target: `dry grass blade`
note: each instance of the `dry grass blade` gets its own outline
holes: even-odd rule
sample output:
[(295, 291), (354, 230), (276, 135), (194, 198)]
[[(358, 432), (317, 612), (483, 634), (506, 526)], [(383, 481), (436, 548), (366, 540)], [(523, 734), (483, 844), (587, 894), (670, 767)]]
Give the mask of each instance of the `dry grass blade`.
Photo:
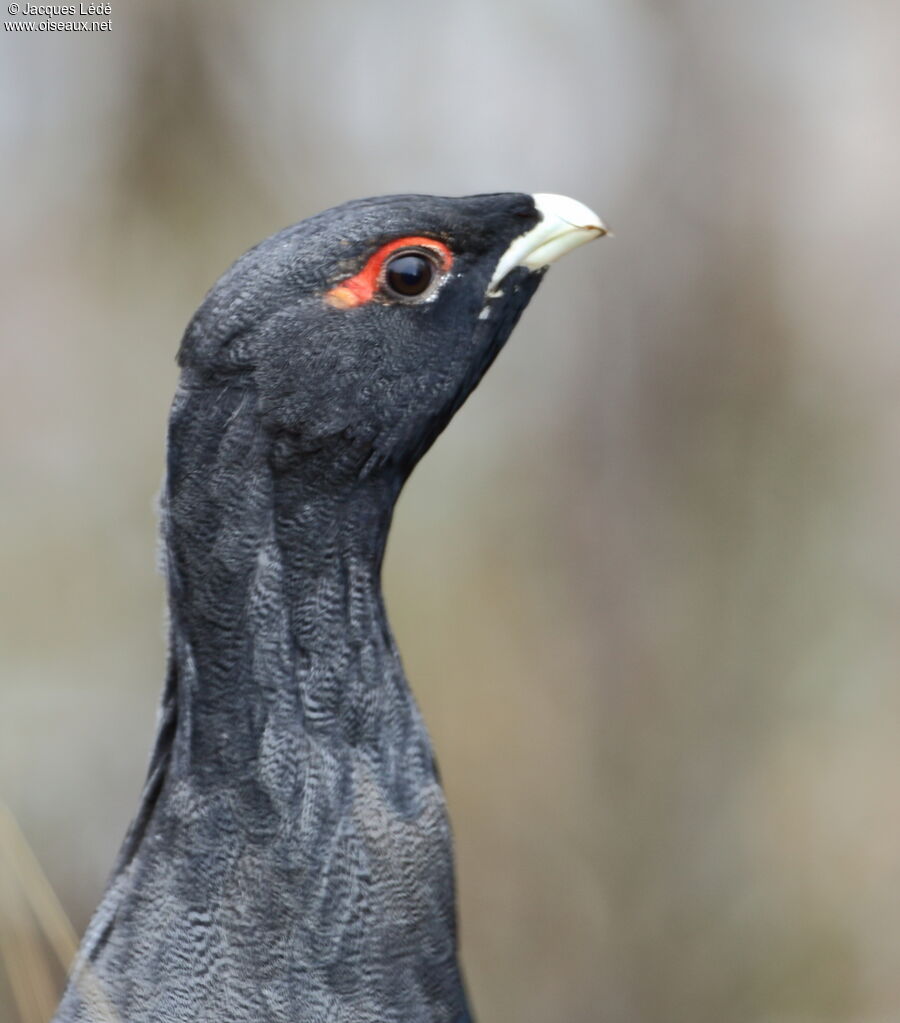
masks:
[(77, 946), (72, 928), (33, 855), (11, 812), (4, 804), (0, 803), (0, 953), (21, 1023), (45, 1023), (52, 1015), (59, 993), (50, 958), (50, 949), (58, 957), (63, 968), (67, 968)]
[[(50, 950), (64, 971), (68, 971), (74, 962), (78, 947), (77, 936), (58, 898), (11, 811), (0, 800), (0, 955), (15, 1000), (21, 1023), (48, 1023), (61, 996), (49, 955)], [(79, 964), (77, 982), (86, 1003), (92, 1007), (98, 1023), (119, 1023), (118, 1018), (87, 965)]]

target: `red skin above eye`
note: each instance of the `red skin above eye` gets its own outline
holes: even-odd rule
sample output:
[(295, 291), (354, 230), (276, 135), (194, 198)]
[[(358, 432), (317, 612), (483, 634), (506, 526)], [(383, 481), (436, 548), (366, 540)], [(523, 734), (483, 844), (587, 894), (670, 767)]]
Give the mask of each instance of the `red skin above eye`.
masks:
[(449, 272), (453, 262), (453, 255), (449, 248), (441, 242), (431, 238), (415, 236), (409, 236), (392, 240), (379, 248), (367, 261), (363, 268), (355, 275), (343, 281), (325, 294), (325, 301), (338, 308), (348, 308), (360, 305), (370, 301), (378, 289), (382, 268), (388, 257), (399, 249), (411, 248), (428, 249), (438, 257), (443, 273)]

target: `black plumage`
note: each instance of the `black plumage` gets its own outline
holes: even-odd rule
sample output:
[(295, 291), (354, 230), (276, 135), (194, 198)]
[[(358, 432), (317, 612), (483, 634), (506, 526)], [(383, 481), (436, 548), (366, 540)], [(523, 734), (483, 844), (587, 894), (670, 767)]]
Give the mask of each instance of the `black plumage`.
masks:
[[(548, 217), (532, 196), (506, 194), (454, 199), (404, 195), (348, 203), (278, 233), (244, 255), (214, 286), (187, 328), (179, 354), (181, 378), (171, 414), (161, 523), (170, 613), (170, 654), (158, 732), (142, 800), (56, 1016), (60, 1023), (114, 1019), (123, 1023), (379, 1021), (462, 1021), (470, 1019), (458, 964), (450, 830), (429, 739), (403, 673), (379, 589), (381, 563), (394, 503), (409, 473), (492, 363), (537, 287), (544, 270), (516, 265), (494, 281), (500, 259)], [(416, 274), (429, 276), (429, 290), (418, 295), (395, 290), (420, 286)]]

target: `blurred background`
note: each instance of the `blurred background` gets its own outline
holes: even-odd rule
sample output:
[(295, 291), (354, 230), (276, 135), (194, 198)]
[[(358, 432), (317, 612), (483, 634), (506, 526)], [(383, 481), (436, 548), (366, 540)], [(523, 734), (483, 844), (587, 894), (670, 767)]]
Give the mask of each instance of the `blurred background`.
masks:
[[(0, 401), (0, 791), (79, 933), (94, 908), (141, 787), (164, 667), (163, 584), (154, 567), (155, 509), (179, 335), (207, 288), (240, 252), (278, 228), (351, 197), (388, 192), (556, 191), (593, 205), (617, 234), (555, 266), (497, 365), (413, 477), (400, 503), (385, 572), (392, 622), (437, 748), (455, 826), (464, 960), (478, 1017), (498, 1023), (896, 1023), (900, 1016), (900, 477), (899, 6), (891, 0), (719, 3), (697, 0), (496, 0), (398, 9), (363, 2), (118, 1), (109, 34), (0, 33), (0, 179), (2, 190)], [(0, 945), (21, 972), (52, 956), (21, 894), (26, 855), (7, 820), (0, 859)], [(6, 973), (1, 977), (0, 1020), (38, 1023), (52, 996), (20, 1014)]]

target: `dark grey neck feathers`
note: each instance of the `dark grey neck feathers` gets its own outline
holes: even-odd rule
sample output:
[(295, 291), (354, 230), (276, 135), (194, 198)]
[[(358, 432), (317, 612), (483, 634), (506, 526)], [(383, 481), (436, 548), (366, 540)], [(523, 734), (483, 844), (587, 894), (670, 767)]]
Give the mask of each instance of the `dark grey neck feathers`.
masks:
[[(87, 951), (96, 972), (129, 978), (117, 1003), (121, 1019), (164, 1020), (180, 996), (186, 1005), (203, 989), (204, 1019), (293, 1020), (301, 1004), (308, 1020), (465, 1019), (465, 1000), (456, 963), (455, 909), (450, 833), (428, 737), (409, 689), (385, 615), (378, 576), (399, 480), (384, 477), (341, 487), (323, 485), (319, 465), (329, 451), (303, 452), (291, 436), (272, 437), (260, 428), (253, 393), (237, 387), (223, 391), (181, 390), (173, 413), (164, 515), (172, 652), (165, 718), (154, 757), (157, 768)], [(158, 961), (148, 960), (146, 933), (166, 933), (169, 940)]]

